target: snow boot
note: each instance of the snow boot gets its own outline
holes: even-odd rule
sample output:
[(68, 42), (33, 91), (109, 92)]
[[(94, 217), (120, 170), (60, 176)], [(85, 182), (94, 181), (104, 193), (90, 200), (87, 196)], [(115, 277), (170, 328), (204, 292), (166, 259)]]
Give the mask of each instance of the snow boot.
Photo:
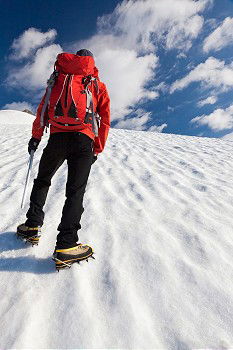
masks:
[(20, 238), (33, 245), (38, 245), (41, 234), (41, 228), (40, 226), (34, 227), (29, 227), (24, 224), (22, 224), (17, 227), (17, 238)]
[(58, 270), (66, 268), (70, 268), (73, 263), (78, 262), (78, 263), (83, 260), (84, 260), (88, 261), (88, 257), (89, 259), (90, 257), (94, 259), (93, 254), (94, 254), (93, 250), (90, 246), (86, 245), (84, 245), (80, 243), (76, 246), (71, 248), (65, 249), (61, 249), (55, 248), (55, 250), (53, 256), (53, 261), (54, 259), (56, 265), (56, 269)]

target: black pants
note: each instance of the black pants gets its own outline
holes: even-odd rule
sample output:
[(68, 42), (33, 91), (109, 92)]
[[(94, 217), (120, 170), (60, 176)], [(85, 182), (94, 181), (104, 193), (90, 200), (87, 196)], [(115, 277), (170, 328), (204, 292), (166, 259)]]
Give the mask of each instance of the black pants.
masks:
[(84, 210), (83, 205), (83, 198), (93, 159), (93, 140), (86, 135), (79, 132), (62, 132), (60, 133), (51, 134), (47, 145), (44, 150), (40, 161), (38, 175), (34, 181), (34, 185), (31, 193), (30, 202), (30, 207), (26, 215), (27, 217), (26, 225), (32, 227), (43, 225), (44, 215), (43, 208), (51, 182), (52, 177), (65, 160), (67, 160), (68, 168), (68, 176), (66, 186), (66, 200), (63, 208), (61, 221), (58, 227), (59, 235), (58, 233), (56, 248), (69, 248), (75, 246), (78, 239), (77, 231), (81, 228), (80, 222), (81, 216)]

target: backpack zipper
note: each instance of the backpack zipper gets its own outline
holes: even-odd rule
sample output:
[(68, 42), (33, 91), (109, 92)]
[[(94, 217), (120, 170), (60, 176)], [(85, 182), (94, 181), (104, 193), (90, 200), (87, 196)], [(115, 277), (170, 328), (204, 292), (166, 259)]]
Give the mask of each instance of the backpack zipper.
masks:
[(76, 110), (76, 118), (74, 119), (78, 120), (79, 119), (77, 115), (77, 111), (78, 113), (77, 108), (73, 95), (72, 90), (72, 86), (74, 75), (72, 75), (71, 82), (71, 88), (70, 86), (72, 100), (75, 106)]
[(72, 75), (68, 75), (68, 77), (66, 85), (65, 100), (64, 107), (67, 108), (68, 100), (67, 102), (68, 98), (68, 94), (69, 84), (71, 76)]

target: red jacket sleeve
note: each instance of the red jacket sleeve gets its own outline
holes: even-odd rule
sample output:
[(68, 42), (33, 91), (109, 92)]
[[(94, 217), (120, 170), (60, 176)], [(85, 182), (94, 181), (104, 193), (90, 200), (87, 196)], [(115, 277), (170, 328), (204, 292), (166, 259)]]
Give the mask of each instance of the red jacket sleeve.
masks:
[(110, 99), (105, 85), (103, 84), (104, 85), (104, 89), (100, 92), (98, 100), (97, 111), (100, 117), (100, 125), (98, 135), (98, 137), (95, 137), (94, 142), (94, 153), (98, 154), (102, 152), (105, 146), (106, 141), (107, 139), (110, 126)]
[[(37, 109), (37, 112), (36, 117), (33, 123), (32, 128), (32, 136), (40, 140), (43, 135), (44, 130), (45, 126), (42, 127), (40, 124), (40, 119), (42, 108), (43, 107), (46, 93), (45, 93)], [(46, 115), (47, 110), (47, 108), (45, 113)], [(46, 116), (47, 115), (43, 116), (46, 117)]]

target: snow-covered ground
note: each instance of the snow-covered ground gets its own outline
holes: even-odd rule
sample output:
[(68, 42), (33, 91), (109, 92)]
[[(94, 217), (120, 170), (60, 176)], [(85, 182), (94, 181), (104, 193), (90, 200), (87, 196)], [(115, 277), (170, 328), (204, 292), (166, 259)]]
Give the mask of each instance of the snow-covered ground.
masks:
[[(6, 125), (5, 119), (0, 124), (1, 137), (0, 160), (1, 175), (0, 190), (0, 287), (0, 349), (18, 348), (31, 349), (117, 348), (156, 349), (233, 348), (233, 183), (232, 179), (233, 163), (233, 142), (228, 140), (182, 136), (139, 131), (111, 130), (105, 151), (93, 166), (86, 191), (80, 241), (94, 247), (96, 259), (72, 266), (70, 270), (56, 272), (51, 258), (64, 199), (66, 176), (66, 164), (62, 166), (54, 177), (45, 209), (46, 217), (41, 240), (38, 247), (27, 246), (15, 236), (16, 226), (24, 221), (28, 203), (28, 197), (24, 211), (20, 209), (28, 158), (27, 143), (30, 136), (30, 125)], [(40, 156), (48, 136), (45, 136), (36, 153), (32, 176), (36, 176)]]
[(10, 124), (17, 125), (31, 125), (33, 121), (36, 118), (32, 115), (21, 111), (9, 110), (1, 110), (0, 113), (0, 125), (8, 124), (9, 126)]
[(233, 132), (226, 134), (223, 138), (223, 139), (228, 140), (232, 140), (233, 142)]

